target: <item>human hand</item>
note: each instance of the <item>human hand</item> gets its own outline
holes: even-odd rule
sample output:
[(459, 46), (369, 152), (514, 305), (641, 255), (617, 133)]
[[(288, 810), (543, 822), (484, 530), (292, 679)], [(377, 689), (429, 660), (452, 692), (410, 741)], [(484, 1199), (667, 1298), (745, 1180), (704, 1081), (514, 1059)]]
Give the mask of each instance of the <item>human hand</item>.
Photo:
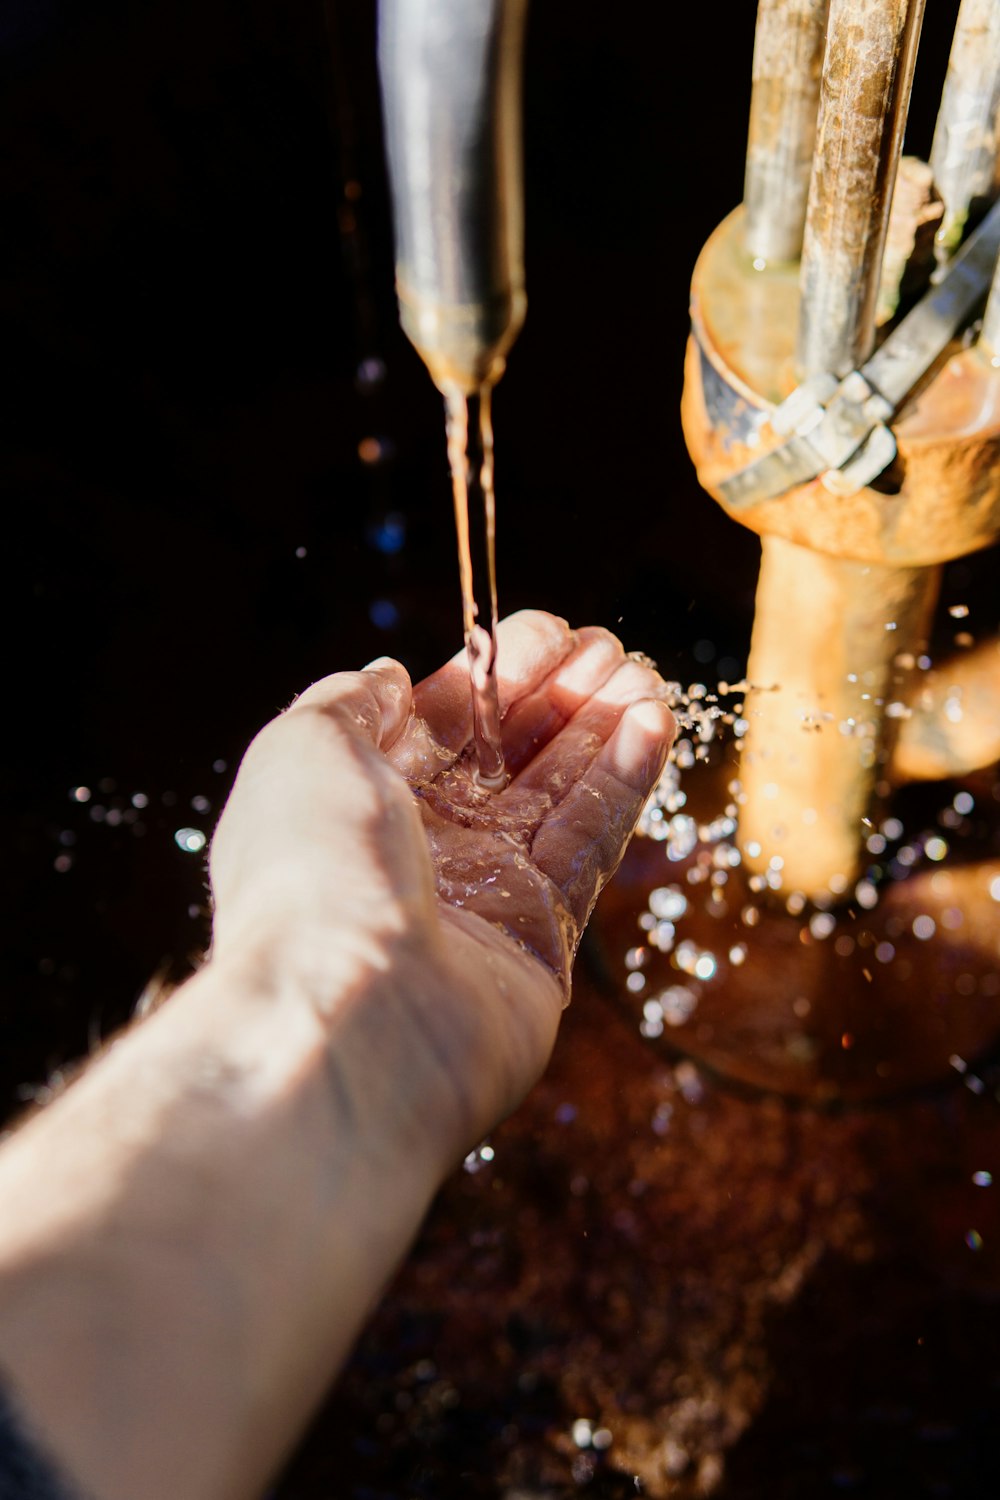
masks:
[(579, 934), (661, 770), (673, 726), (660, 678), (603, 630), (572, 631), (551, 616), (526, 612), (500, 626), (499, 673), (510, 787), (491, 796), (474, 785), (468, 680), (462, 656), (414, 689), (400, 664), (386, 661), (320, 681), (259, 734), (246, 755), (211, 847), (215, 940), (209, 963), (165, 1005), (124, 1037), (0, 1150), (0, 1361), (55, 1458), (88, 1492), (115, 1500), (214, 1500), (257, 1493), (288, 1451), (404, 1252), (446, 1171), (517, 1102), (548, 1060)]
[(212, 845), (211, 874), (216, 906), (214, 955), (275, 944), (287, 962), (308, 964), (333, 1009), (372, 983), (379, 989), (378, 1025), (393, 1027), (413, 1068), (429, 1059), (439, 1084), (434, 1108), (451, 1120), (452, 1150), (469, 1146), (519, 1102), (548, 1059), (579, 938), (601, 889), (617, 866), (649, 791), (661, 772), (673, 730), (664, 683), (649, 664), (626, 656), (615, 637), (597, 628), (575, 632), (550, 615), (525, 611), (500, 625), (498, 663), (504, 746), (512, 781), (503, 792), (486, 793), (475, 784), (467, 669), (463, 652), (415, 689), (401, 664), (382, 659), (361, 672), (335, 674), (312, 687), (260, 734), (248, 752)]

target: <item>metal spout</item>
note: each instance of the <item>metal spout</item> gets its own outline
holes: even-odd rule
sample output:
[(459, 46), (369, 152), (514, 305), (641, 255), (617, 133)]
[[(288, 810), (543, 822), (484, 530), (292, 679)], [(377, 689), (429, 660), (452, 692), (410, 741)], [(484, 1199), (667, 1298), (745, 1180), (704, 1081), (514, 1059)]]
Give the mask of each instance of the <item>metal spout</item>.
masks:
[(527, 0), (382, 0), (379, 16), (379, 65), (395, 232), (397, 291), (402, 325), (441, 390), (457, 388), (469, 395), (496, 381), (525, 315), (521, 125), (521, 57)]

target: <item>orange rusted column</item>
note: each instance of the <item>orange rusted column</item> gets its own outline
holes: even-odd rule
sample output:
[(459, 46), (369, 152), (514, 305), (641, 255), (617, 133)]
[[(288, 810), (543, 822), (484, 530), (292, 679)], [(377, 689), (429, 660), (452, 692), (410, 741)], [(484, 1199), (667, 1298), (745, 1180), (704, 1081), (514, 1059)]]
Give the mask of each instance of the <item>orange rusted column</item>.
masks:
[[(877, 486), (835, 495), (818, 477), (772, 499), (730, 503), (720, 486), (779, 440), (769, 425), (773, 411), (795, 383), (793, 354), (799, 297), (794, 273), (754, 271), (742, 250), (742, 211), (735, 212), (709, 239), (695, 268), (682, 420), (700, 482), (732, 516), (764, 538), (749, 675), (754, 686), (747, 699), (739, 838), (747, 867), (760, 874), (779, 870), (783, 887), (825, 902), (848, 890), (858, 874), (871, 804), (890, 773), (894, 744), (914, 689), (912, 660), (920, 653), (937, 590), (941, 562), (991, 544), (1000, 532), (1000, 373), (979, 347), (956, 351), (893, 419), (899, 461)], [(911, 758), (916, 753), (916, 725), (906, 733)]]

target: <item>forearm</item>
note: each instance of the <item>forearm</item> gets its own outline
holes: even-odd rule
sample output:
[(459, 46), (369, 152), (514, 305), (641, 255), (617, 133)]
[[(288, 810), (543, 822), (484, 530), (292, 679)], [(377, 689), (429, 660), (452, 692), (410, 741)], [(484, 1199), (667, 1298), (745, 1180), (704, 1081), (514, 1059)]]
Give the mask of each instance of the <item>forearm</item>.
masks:
[(415, 1129), (414, 1122), (434, 1111), (414, 1049), (385, 1027), (396, 998), (372, 996), (373, 980), (355, 979), (365, 1003), (344, 978), (323, 1015), (294, 966), (209, 966), (147, 1023), (121, 1040), (60, 1100), (24, 1127), (0, 1153), (0, 1365), (55, 1454), (98, 1500), (248, 1499), (292, 1444), (410, 1240), (446, 1165), (446, 1134)]

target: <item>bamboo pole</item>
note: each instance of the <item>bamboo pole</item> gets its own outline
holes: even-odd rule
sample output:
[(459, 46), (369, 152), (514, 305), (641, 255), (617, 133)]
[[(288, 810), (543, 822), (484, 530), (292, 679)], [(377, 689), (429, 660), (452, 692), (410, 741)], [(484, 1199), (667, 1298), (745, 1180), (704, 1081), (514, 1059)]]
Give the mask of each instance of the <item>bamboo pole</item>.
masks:
[(755, 263), (797, 261), (801, 251), (816, 130), (828, 0), (759, 0), (753, 60), (753, 75), (744, 195), (746, 252)]
[(939, 258), (947, 259), (963, 238), (970, 212), (986, 206), (996, 194), (998, 165), (1000, 92), (1000, 4), (995, 0), (962, 0), (957, 22), (929, 161), (946, 211), (936, 237)]
[(877, 295), (889, 211), (910, 94), (924, 0), (831, 0), (814, 159), (803, 247), (801, 277), (802, 299), (797, 358), (801, 376), (830, 371), (842, 376), (863, 363), (873, 350)]
[(1000, 365), (1000, 260), (998, 260), (986, 306), (978, 342), (987, 358), (995, 365)]

